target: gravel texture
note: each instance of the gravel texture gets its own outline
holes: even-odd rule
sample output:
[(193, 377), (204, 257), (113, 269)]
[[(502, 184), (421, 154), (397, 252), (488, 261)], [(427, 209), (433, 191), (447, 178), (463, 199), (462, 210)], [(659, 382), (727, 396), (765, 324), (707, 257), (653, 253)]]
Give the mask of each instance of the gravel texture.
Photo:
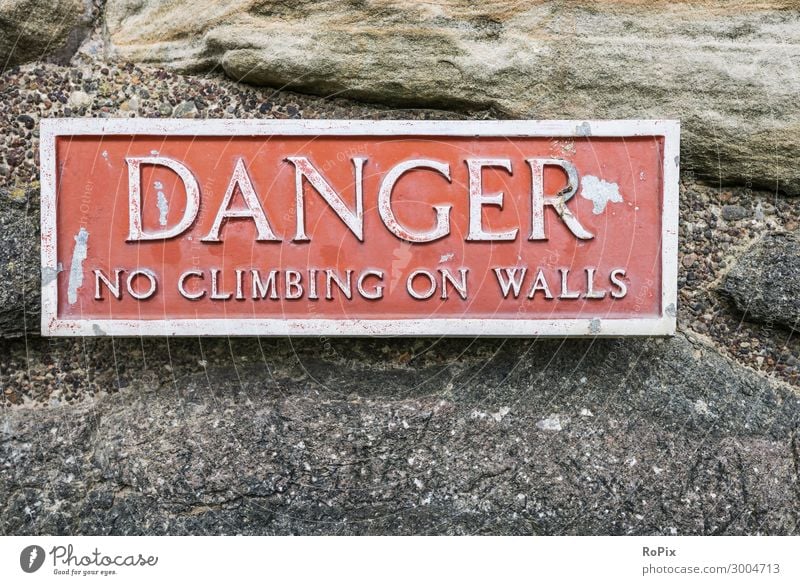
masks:
[[(796, 233), (800, 224), (800, 201), (754, 192), (745, 187), (733, 189), (721, 189), (690, 183), (690, 177), (684, 176), (681, 194), (679, 245), (679, 329), (703, 335), (724, 354), (766, 375), (787, 381), (796, 387), (800, 385), (800, 336), (787, 325), (792, 317), (787, 314), (768, 320), (757, 321), (758, 316), (744, 311), (744, 303), (738, 309), (724, 289), (725, 276), (748, 254), (749, 249), (764, 237), (783, 237), (776, 234)], [(789, 275), (776, 284), (775, 295), (789, 294), (799, 286), (795, 270), (794, 282)], [(797, 259), (785, 250), (783, 254), (773, 254), (773, 261), (788, 267), (797, 264)], [(724, 209), (733, 205), (740, 209), (735, 219), (724, 219)]]

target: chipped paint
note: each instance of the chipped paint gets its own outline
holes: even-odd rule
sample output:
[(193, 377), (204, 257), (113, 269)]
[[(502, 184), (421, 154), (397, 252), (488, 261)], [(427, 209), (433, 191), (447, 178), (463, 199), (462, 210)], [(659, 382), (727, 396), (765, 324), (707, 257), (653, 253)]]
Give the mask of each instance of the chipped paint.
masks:
[(589, 331), (592, 335), (596, 335), (600, 333), (601, 329), (601, 322), (599, 318), (595, 318), (590, 321), (589, 327)]
[(576, 126), (575, 132), (577, 136), (587, 137), (592, 136), (592, 130), (591, 125), (587, 120)]
[(74, 238), (75, 242), (70, 268), (68, 286), (68, 300), (69, 304), (75, 304), (77, 301), (77, 292), (83, 283), (83, 263), (87, 256), (87, 252), (89, 232), (85, 228), (81, 227), (78, 233)]
[(455, 257), (455, 253), (448, 253), (440, 256), (440, 258), (439, 263), (443, 263), (447, 262), (451, 260)]
[(404, 270), (410, 263), (413, 258), (413, 253), (411, 247), (411, 245), (405, 242), (400, 242), (397, 247), (393, 250), (391, 268), (391, 273), (392, 279), (390, 283), (390, 289), (392, 289), (398, 285), (403, 278)]
[(617, 184), (605, 181), (593, 175), (586, 175), (581, 182), (581, 196), (585, 199), (592, 201), (593, 205), (593, 214), (598, 215), (604, 212), (608, 203), (622, 203), (623, 199)]
[(155, 181), (154, 186), (157, 191), (157, 206), (159, 210), (159, 225), (163, 227), (167, 226), (167, 219), (169, 211), (169, 204), (163, 190), (163, 184), (159, 181)]
[(41, 271), (42, 285), (45, 286), (55, 281), (59, 273), (63, 271), (63, 265), (60, 262), (55, 268), (47, 266), (42, 266)]
[(557, 140), (552, 143), (553, 148), (551, 150), (557, 154), (561, 156), (568, 155), (572, 155), (576, 154), (576, 150), (574, 140), (568, 139), (570, 140)]

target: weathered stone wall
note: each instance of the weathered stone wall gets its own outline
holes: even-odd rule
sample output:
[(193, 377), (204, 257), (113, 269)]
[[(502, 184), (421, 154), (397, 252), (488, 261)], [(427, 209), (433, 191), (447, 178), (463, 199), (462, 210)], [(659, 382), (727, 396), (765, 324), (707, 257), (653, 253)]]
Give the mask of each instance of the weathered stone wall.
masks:
[(489, 108), (502, 117), (543, 119), (630, 118), (661, 118), (682, 120), (684, 156), (698, 173), (710, 178), (799, 195), (800, 115), (795, 101), (800, 89), (800, 3), (784, 0), (760, 2), (719, 0), (697, 2), (584, 1), (580, 2), (513, 0), (478, 2), (467, 0), (428, 2), (376, 0), (364, 2), (325, 1), (209, 2), (203, 11), (194, 10), (194, 0), (108, 0), (107, 11), (109, 51), (118, 58), (194, 72), (222, 69), (229, 77), (250, 83), (389, 104), (454, 108)]
[[(800, 222), (797, 121), (799, 5), (792, 2), (460, 2), (325, 2), (197, 3), (111, 0), (71, 6), (73, 18), (48, 18), (12, 0), (0, 14), (0, 177), (0, 534), (261, 533), (797, 534), (800, 505), (800, 371), (798, 233)], [(678, 335), (662, 340), (303, 339), (45, 339), (38, 336), (38, 121), (55, 116), (345, 118), (673, 117), (683, 121)], [(41, 19), (53, 29), (8, 51), (6, 38), (22, 38)]]

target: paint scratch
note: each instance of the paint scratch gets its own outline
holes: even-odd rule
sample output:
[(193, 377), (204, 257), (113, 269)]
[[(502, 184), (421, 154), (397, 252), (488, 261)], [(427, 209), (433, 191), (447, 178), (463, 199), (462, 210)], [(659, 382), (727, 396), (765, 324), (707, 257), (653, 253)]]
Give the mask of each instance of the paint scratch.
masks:
[(439, 263), (443, 263), (448, 262), (448, 261), (453, 259), (455, 255), (454, 253), (448, 253), (440, 256), (440, 258)]
[(78, 233), (74, 238), (76, 243), (73, 252), (69, 275), (68, 288), (68, 301), (70, 305), (77, 303), (77, 292), (83, 283), (83, 263), (87, 256), (87, 248), (89, 233), (85, 228), (81, 227)]
[(622, 196), (616, 183), (607, 182), (591, 175), (587, 175), (582, 180), (581, 196), (584, 198), (593, 202), (593, 214), (598, 215), (604, 212), (608, 202), (617, 203), (623, 202)]

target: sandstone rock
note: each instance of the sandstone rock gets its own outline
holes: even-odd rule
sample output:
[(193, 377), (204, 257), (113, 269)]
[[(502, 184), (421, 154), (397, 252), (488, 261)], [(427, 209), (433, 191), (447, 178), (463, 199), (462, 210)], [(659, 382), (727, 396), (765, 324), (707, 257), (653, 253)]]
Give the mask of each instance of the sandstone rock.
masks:
[[(704, 345), (681, 336), (667, 340), (526, 341), (522, 340), (262, 340), (263, 362), (223, 368), (207, 367), (155, 390), (139, 385), (83, 404), (7, 410), (0, 436), (0, 529), (4, 534), (219, 534), (437, 534), (797, 534), (799, 504), (796, 487), (798, 395), (725, 359)], [(536, 425), (557, 416), (558, 425)], [(113, 341), (94, 340), (94, 350)]]
[(50, 58), (58, 62), (67, 62), (72, 54), (76, 51), (81, 41), (90, 31), (93, 11), (91, 0), (54, 0), (43, 2), (36, 0), (4, 0), (0, 5), (0, 71), (7, 67), (31, 61)]
[(796, 233), (773, 233), (766, 236), (751, 247), (747, 251), (726, 276), (722, 290), (732, 298), (737, 308), (744, 313), (746, 318), (768, 323), (777, 323), (793, 329), (800, 329), (800, 235)]
[(28, 333), (39, 333), (40, 299), (39, 218), (39, 188), (25, 190), (20, 188), (0, 189), (0, 231), (2, 238), (0, 249), (0, 338), (18, 336)]
[(683, 165), (686, 170), (722, 182), (744, 183), (800, 195), (800, 111), (795, 107), (800, 81), (793, 68), (800, 57), (800, 13), (796, 2), (784, 0), (687, 3), (593, 2), (489, 2), (336, 2), (212, 2), (199, 12), (191, 0), (108, 0), (106, 11), (108, 42), (117, 58), (194, 72), (220, 68), (232, 78), (250, 83), (397, 105), (490, 108), (504, 118), (674, 118), (683, 121)]

